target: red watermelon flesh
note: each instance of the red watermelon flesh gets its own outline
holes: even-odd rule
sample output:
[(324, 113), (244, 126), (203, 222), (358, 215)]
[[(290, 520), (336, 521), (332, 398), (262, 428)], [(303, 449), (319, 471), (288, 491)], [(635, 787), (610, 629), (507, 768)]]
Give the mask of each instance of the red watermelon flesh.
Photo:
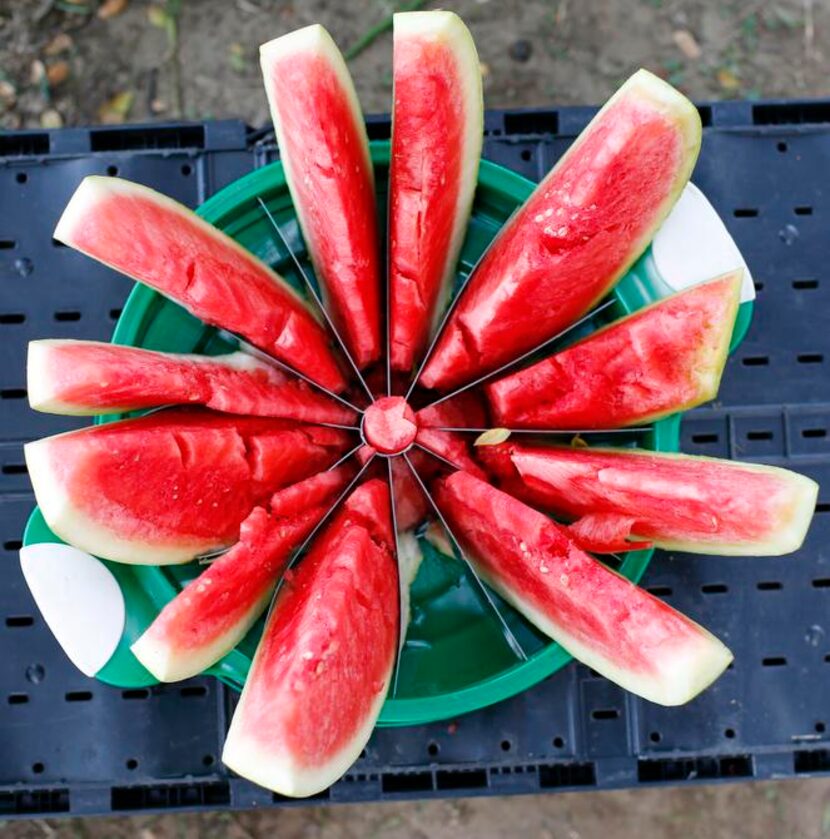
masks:
[(483, 135), (483, 107), (479, 61), (471, 35), (458, 16), (450, 12), (414, 12), (394, 15), (393, 85), (394, 93), (390, 179), (389, 245), (390, 249), (389, 284), (391, 299), (391, 364), (396, 371), (410, 371), (419, 360), (449, 293), (472, 204)]
[(501, 478), (506, 489), (533, 504), (576, 521), (577, 530), (588, 534), (599, 525), (611, 526), (634, 539), (648, 540), (665, 549), (732, 555), (777, 555), (797, 550), (803, 541), (813, 515), (818, 489), (817, 484), (804, 476), (776, 467), (677, 454), (661, 454), (633, 449), (575, 448), (530, 446), (509, 443), (481, 452), (486, 464)]
[(165, 564), (182, 562), (237, 541), (240, 524), (255, 506), (280, 487), (292, 484), (331, 465), (350, 443), (348, 432), (298, 424), (283, 420), (240, 417), (188, 410), (158, 412), (138, 419), (90, 427), (33, 442), (25, 446), (27, 466), (41, 511), (52, 530), (67, 542), (100, 557), (128, 563)]
[(280, 490), (271, 497), (268, 507), (273, 518), (287, 518), (305, 512), (313, 507), (327, 504), (344, 488), (354, 471), (352, 467), (344, 465), (318, 474)]
[(665, 706), (687, 703), (721, 674), (733, 657), (726, 647), (706, 630), (580, 550), (568, 535), (566, 529), (511, 496), (464, 472), (457, 472), (437, 484), (437, 500), (451, 528), (484, 579), (538, 628), (559, 643), (576, 658), (620, 686), (644, 698)]
[(599, 113), (502, 231), (468, 282), (419, 381), (428, 388), (446, 388), (468, 382), (512, 360), (562, 331), (586, 312), (609, 291), (646, 247), (689, 179), (701, 140), (700, 117), (692, 104), (666, 83), (642, 69), (628, 80)]
[(215, 357), (164, 353), (95, 341), (51, 339), (30, 342), (28, 351), (27, 388), (30, 405), (36, 410), (60, 414), (85, 415), (117, 413), (175, 404), (199, 404), (222, 412), (293, 419), (306, 422), (356, 424), (356, 414), (310, 386), (305, 382), (242, 351)]
[(385, 698), (395, 660), (398, 637), (398, 587), (387, 483), (376, 479), (364, 483), (347, 500), (284, 585), (261, 640), (225, 742), (223, 762), (237, 774), (280, 794), (301, 797), (312, 795), (336, 781), (358, 757), (369, 738)]
[(598, 514), (588, 514), (569, 525), (567, 529), (570, 536), (583, 550), (596, 553), (619, 553), (653, 547), (653, 542), (634, 539), (630, 540), (636, 520), (633, 516), (626, 516)]
[(270, 511), (257, 506), (241, 524), (239, 541), (225, 554), (216, 560), (167, 604), (131, 649), (142, 664), (160, 681), (168, 682), (186, 679), (207, 669), (239, 643), (269, 603), (277, 580), (292, 554), (325, 514), (336, 494), (344, 488), (352, 471), (343, 467), (311, 477), (277, 493), (271, 498)]
[(465, 471), (483, 477), (484, 473), (471, 455), (470, 442), (474, 439), (474, 435), (468, 435), (461, 432), (453, 432), (434, 430), (442, 428), (472, 428), (481, 427), (487, 424), (486, 410), (479, 396), (468, 391), (438, 404), (421, 409), (417, 414), (419, 429), (416, 439), (418, 444), (436, 453)]
[(522, 370), (487, 385), (486, 390), (496, 424), (513, 428), (583, 429), (615, 428), (645, 423), (698, 405), (716, 396), (725, 363), (739, 301), (741, 274), (740, 270), (665, 298), (592, 334), (568, 348)]
[(206, 323), (232, 331), (330, 390), (341, 391), (346, 384), (324, 329), (297, 293), (280, 277), (232, 239), (177, 202), (146, 187), (118, 178), (88, 176), (83, 180), (64, 211), (53, 235), (56, 239), (157, 290)]
[[(417, 445), (407, 455), (424, 482), (429, 482), (445, 469), (440, 461), (417, 446), (423, 446), (461, 469), (484, 478), (484, 473), (471, 454), (470, 442), (466, 434), (434, 430), (441, 427), (480, 427), (486, 423), (486, 412), (480, 399), (472, 392), (466, 392), (442, 403), (422, 409), (416, 415), (419, 428), (416, 438)], [(392, 465), (395, 490), (397, 522), (399, 530), (409, 530), (418, 525), (432, 512), (428, 502), (406, 463), (400, 459), (395, 459)]]
[(369, 155), (367, 134), (354, 87), (345, 62), (326, 29), (314, 24), (266, 43), (260, 49), (262, 71), (286, 177), (309, 252), (336, 325), (359, 368), (381, 357), (380, 291), (380, 253), (378, 243), (373, 169)]

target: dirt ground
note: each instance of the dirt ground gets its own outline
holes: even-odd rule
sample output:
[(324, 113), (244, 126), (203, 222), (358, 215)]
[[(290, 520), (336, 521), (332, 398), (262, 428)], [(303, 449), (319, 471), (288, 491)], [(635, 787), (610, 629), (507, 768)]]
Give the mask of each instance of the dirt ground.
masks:
[[(367, 44), (371, 30), (388, 20), (394, 4), (375, 0), (284, 2), (264, 0), (169, 0), (152, 4), (143, 0), (0, 0), (0, 127), (11, 128), (239, 116), (254, 126), (266, 123), (268, 114), (259, 76), (257, 49), (259, 42), (315, 20), (326, 24), (342, 48), (357, 53), (349, 62), (366, 112), (380, 112), (389, 108), (391, 40), (388, 30)], [(779, 2), (675, 0), (464, 0), (439, 4), (460, 12), (474, 34), (481, 58), (486, 101), (491, 108), (601, 102), (630, 71), (642, 65), (658, 73), (696, 99), (830, 96), (830, 1), (786, 0)], [(218, 837), (432, 837), (525, 835), (553, 839), (627, 839), (647, 832), (652, 837), (817, 837), (830, 835), (830, 779), (807, 781), (411, 804), (293, 809), (280, 812), (149, 817), (127, 819), (45, 821), (0, 825), (4, 837), (139, 837), (143, 839)]]
[[(0, 125), (7, 128), (168, 119), (240, 116), (254, 126), (266, 123), (268, 115), (259, 75), (257, 48), (262, 41), (313, 21), (328, 26), (341, 48), (358, 53), (349, 62), (366, 112), (388, 111), (391, 91), (391, 37), (387, 30), (367, 44), (365, 36), (388, 20), (395, 4), (378, 0), (283, 2), (272, 0), (82, 0), (0, 0)], [(662, 75), (696, 99), (825, 96), (830, 94), (830, 4), (824, 0), (723, 0), (714, 3), (695, 0), (465, 0), (421, 5), (448, 7), (460, 13), (476, 38), (485, 79), (485, 99), (490, 108), (602, 102), (632, 70), (642, 65)]]

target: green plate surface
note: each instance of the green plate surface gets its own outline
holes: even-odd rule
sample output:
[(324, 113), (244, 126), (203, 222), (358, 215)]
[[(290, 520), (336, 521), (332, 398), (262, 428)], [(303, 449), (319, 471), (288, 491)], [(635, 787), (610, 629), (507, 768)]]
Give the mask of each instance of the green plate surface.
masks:
[[(498, 600), (512, 630), (528, 654), (528, 661), (518, 662), (504, 641), (496, 621), (483, 605), (459, 563), (440, 554), (420, 538), (425, 558), (412, 590), (412, 620), (403, 652), (397, 696), (386, 701), (379, 722), (382, 726), (426, 723), (482, 708), (532, 686), (571, 662), (571, 656), (539, 633), (509, 606)], [(223, 230), (300, 288), (301, 279), (276, 239), (258, 200), (263, 200), (280, 225), (305, 268), (310, 271), (281, 165), (276, 163), (255, 171), (224, 189), (199, 208), (199, 215)], [(155, 684), (155, 680), (130, 653), (129, 647), (166, 603), (201, 570), (197, 563), (168, 567), (130, 566), (106, 562), (117, 578), (126, 598), (128, 618), (124, 636), (115, 654), (98, 675), (103, 681), (123, 688)], [(135, 285), (113, 335), (113, 342), (159, 350), (216, 354), (232, 348), (217, 337), (216, 332), (146, 286)], [(479, 256), (508, 217), (531, 193), (535, 184), (505, 168), (482, 161), (472, 216), (456, 276), (460, 286)], [(640, 267), (618, 283), (607, 319), (617, 318), (665, 295), (665, 287)], [(262, 625), (260, 621), (239, 646), (207, 672), (239, 689), (244, 683)], [(659, 422), (636, 443), (660, 451), (677, 451), (679, 442), (679, 415)], [(379, 220), (385, 218), (389, 142), (372, 143), (378, 193)], [(618, 570), (636, 583), (641, 578), (653, 553), (648, 550), (628, 553)], [(59, 542), (35, 509), (24, 534), (24, 543)]]

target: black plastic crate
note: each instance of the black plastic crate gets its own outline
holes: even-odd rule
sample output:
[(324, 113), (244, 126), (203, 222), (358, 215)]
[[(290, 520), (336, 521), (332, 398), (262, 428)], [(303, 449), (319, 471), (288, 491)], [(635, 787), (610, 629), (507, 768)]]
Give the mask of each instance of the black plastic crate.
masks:
[[(796, 556), (756, 559), (657, 554), (642, 584), (717, 633), (735, 651), (735, 663), (711, 689), (683, 708), (663, 708), (635, 698), (576, 663), (528, 692), (487, 709), (430, 726), (378, 730), (349, 775), (313, 800), (340, 802), (597, 789), (830, 774), (830, 548), (830, 238), (826, 235), (830, 206), (824, 185), (830, 178), (830, 101), (813, 102), (713, 103), (699, 106), (705, 127), (703, 150), (694, 178), (722, 214), (754, 273), (758, 298), (753, 326), (741, 348), (730, 360), (718, 403), (690, 412), (682, 426), (682, 450), (789, 466), (816, 478), (823, 487), (808, 542)], [(108, 338), (130, 286), (128, 280), (51, 240), (56, 219), (80, 179), (88, 173), (118, 173), (196, 205), (228, 183), (277, 156), (271, 133), (229, 122), (12, 133), (0, 137), (0, 560), (5, 570), (0, 603), (0, 818), (51, 815), (288, 805), (292, 802), (230, 775), (218, 759), (235, 694), (209, 677), (145, 690), (120, 691), (84, 677), (64, 658), (28, 594), (17, 559), (22, 529), (33, 502), (21, 454), (22, 442), (86, 422), (31, 413), (25, 399), (25, 345), (33, 337)], [(545, 173), (595, 112), (588, 107), (487, 113), (485, 123), (485, 156), (537, 180)], [(389, 136), (388, 117), (370, 118), (371, 137)]]

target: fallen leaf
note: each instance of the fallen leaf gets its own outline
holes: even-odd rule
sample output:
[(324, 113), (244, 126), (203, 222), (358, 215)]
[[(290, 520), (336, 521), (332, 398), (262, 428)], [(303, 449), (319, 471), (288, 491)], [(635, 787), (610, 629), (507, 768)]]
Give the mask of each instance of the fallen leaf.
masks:
[(170, 25), (170, 16), (167, 11), (163, 7), (156, 5), (151, 5), (148, 9), (147, 14), (149, 22), (158, 28), (165, 29)]
[(229, 64), (234, 71), (238, 73), (244, 73), (246, 68), (245, 50), (241, 43), (235, 42), (230, 45), (228, 49)]
[(734, 91), (740, 88), (740, 81), (736, 75), (728, 68), (720, 68), (717, 73), (717, 78), (718, 82), (723, 89), (729, 91)]
[(701, 49), (693, 34), (687, 30), (678, 30), (673, 33), (673, 40), (685, 57), (691, 60), (695, 60), (699, 59), (702, 53)]
[(116, 94), (99, 108), (98, 115), (100, 121), (104, 124), (117, 124), (123, 122), (130, 112), (134, 99), (134, 93), (131, 91), (123, 91)]
[(99, 8), (98, 7), (97, 15), (101, 20), (106, 20), (121, 14), (126, 8), (128, 4), (128, 0), (105, 0)]
[(41, 60), (37, 59), (31, 63), (30, 70), (30, 80), (32, 84), (39, 84), (46, 77), (46, 69), (44, 64)]
[(40, 123), (41, 127), (49, 129), (55, 129), (63, 127), (63, 119), (60, 113), (56, 110), (50, 108), (43, 111), (40, 117)]
[(7, 105), (13, 105), (16, 100), (16, 90), (13, 84), (6, 80), (0, 80), (0, 99)]
[(68, 33), (62, 32), (56, 35), (48, 42), (43, 51), (44, 55), (49, 57), (53, 57), (70, 50), (73, 45), (73, 41), (71, 37)]
[(112, 17), (119, 15), (126, 9), (128, 0), (105, 0), (98, 8), (98, 17), (102, 20), (108, 20)]
[(46, 77), (50, 87), (55, 87), (61, 84), (67, 80), (70, 74), (70, 66), (67, 61), (62, 60), (53, 63), (48, 66), (46, 70)]
[(474, 446), (482, 446), (497, 445), (508, 440), (511, 434), (510, 430), (506, 428), (491, 428), (479, 435), (474, 442)]

